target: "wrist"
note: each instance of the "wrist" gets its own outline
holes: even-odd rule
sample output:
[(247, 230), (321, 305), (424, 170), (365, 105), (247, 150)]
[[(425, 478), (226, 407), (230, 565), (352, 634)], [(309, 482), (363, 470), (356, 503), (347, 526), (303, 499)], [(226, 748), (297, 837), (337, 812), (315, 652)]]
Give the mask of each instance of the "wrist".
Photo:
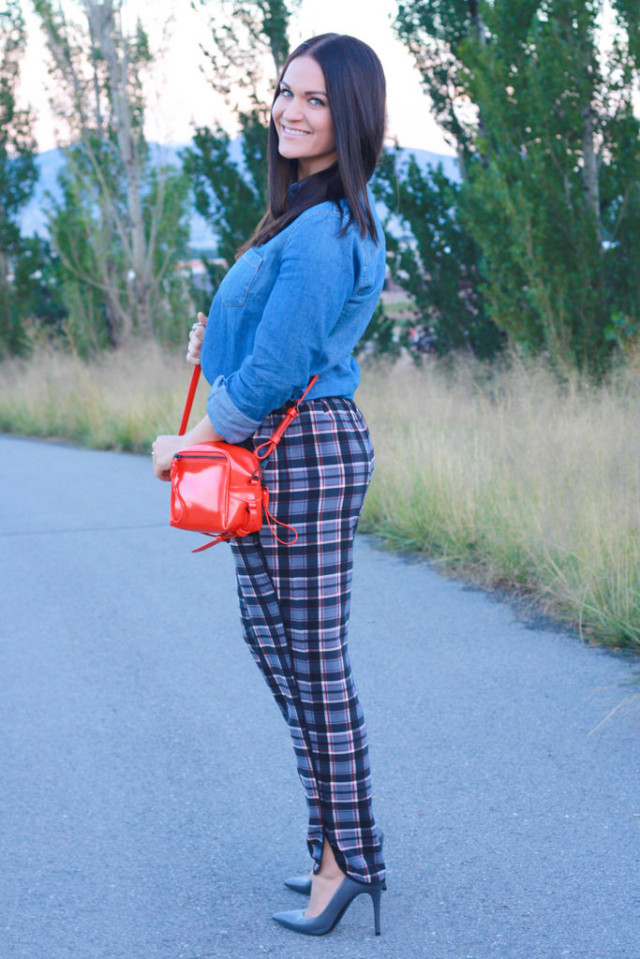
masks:
[(183, 436), (178, 438), (182, 444), (176, 451), (194, 445), (206, 442), (214, 442), (221, 441), (222, 437), (215, 431), (208, 417), (206, 416)]

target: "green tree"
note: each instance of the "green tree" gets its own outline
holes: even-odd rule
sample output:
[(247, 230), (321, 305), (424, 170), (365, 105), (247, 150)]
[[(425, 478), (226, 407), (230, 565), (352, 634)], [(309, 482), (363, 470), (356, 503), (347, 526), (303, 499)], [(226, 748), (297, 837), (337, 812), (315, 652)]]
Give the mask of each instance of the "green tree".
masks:
[[(416, 316), (410, 323), (422, 330), (431, 350), (441, 355), (457, 350), (469, 351), (482, 358), (492, 358), (502, 346), (503, 336), (488, 316), (482, 289), (481, 259), (479, 247), (461, 223), (459, 212), (461, 187), (446, 176), (441, 168), (423, 170), (412, 155), (406, 163), (400, 150), (388, 150), (374, 180), (375, 194), (393, 214), (386, 228), (388, 258), (393, 278), (410, 294)], [(420, 344), (415, 350), (406, 322), (401, 332), (401, 341), (407, 350), (419, 357)]]
[(32, 341), (44, 333), (48, 337), (60, 337), (68, 314), (62, 295), (62, 281), (59, 258), (48, 239), (34, 235), (22, 238), (20, 256), (16, 259), (13, 285), (19, 325), (21, 349), (30, 347)]
[(399, 4), (395, 27), (414, 55), (442, 126), (457, 148), (463, 176), (456, 218), (479, 248), (483, 295), (490, 318), (518, 345), (534, 351), (546, 351), (560, 364), (571, 362), (597, 373), (606, 366), (613, 329), (635, 330), (640, 319), (638, 295), (638, 203), (640, 183), (639, 125), (633, 114), (632, 94), (637, 70), (640, 7), (635, 0), (617, 2), (618, 32), (616, 43), (606, 59), (598, 54), (598, 20), (603, 0), (463, 0), (452, 4), (437, 0), (408, 0)]
[(34, 0), (52, 59), (52, 71), (62, 95), (55, 107), (69, 127), (69, 143), (65, 149), (66, 165), (60, 177), (62, 200), (55, 205), (50, 221), (51, 239), (61, 261), (63, 295), (69, 311), (65, 332), (80, 351), (128, 343), (135, 335), (173, 337), (190, 311), (185, 285), (175, 270), (178, 257), (184, 254), (187, 242), (188, 183), (179, 170), (154, 165), (144, 135), (143, 72), (153, 58), (140, 21), (130, 35), (122, 28), (121, 0), (83, 0), (74, 8), (80, 19), (73, 19), (49, 0)]
[(0, 352), (7, 351), (16, 352), (24, 346), (23, 311), (15, 280), (15, 275), (20, 274), (22, 291), (29, 288), (29, 275), (23, 275), (25, 264), (21, 262), (25, 249), (20, 233), (19, 214), (32, 195), (38, 175), (35, 159), (35, 142), (32, 132), (32, 121), (28, 110), (18, 110), (16, 103), (16, 94), (20, 65), (26, 42), (25, 24), (18, 0), (7, 0), (5, 10), (0, 13)]

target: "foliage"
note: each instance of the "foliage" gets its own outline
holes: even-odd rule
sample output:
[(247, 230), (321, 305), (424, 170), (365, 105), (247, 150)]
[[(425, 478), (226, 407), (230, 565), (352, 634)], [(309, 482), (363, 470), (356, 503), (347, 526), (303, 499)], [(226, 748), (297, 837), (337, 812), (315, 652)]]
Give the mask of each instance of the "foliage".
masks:
[[(21, 210), (31, 197), (37, 178), (35, 159), (35, 143), (32, 133), (32, 122), (28, 110), (18, 110), (16, 103), (16, 91), (19, 78), (20, 62), (26, 43), (25, 23), (18, 0), (7, 0), (6, 8), (0, 15), (0, 352), (18, 352), (25, 343), (21, 322), (22, 310), (20, 293), (29, 292), (31, 288), (25, 262), (25, 245), (21, 238), (18, 219)], [(15, 283), (15, 274), (20, 274), (20, 292)]]
[[(377, 172), (374, 187), (377, 196), (394, 214), (395, 228), (387, 226), (387, 250), (392, 275), (413, 299), (416, 315), (413, 323), (423, 330), (423, 337), (428, 339), (430, 350), (442, 355), (455, 350), (467, 350), (480, 357), (492, 357), (501, 346), (502, 336), (488, 316), (480, 285), (480, 250), (461, 223), (459, 214), (460, 186), (447, 178), (440, 167), (423, 171), (414, 157), (402, 165), (399, 151), (387, 151)], [(412, 342), (405, 337), (405, 345), (412, 353)], [(406, 235), (398, 237), (398, 222)]]
[(196, 208), (212, 227), (218, 239), (218, 256), (231, 263), (238, 249), (257, 225), (266, 206), (267, 133), (268, 128), (257, 111), (240, 116), (242, 150), (244, 162), (242, 166), (231, 157), (231, 138), (220, 126), (213, 130), (206, 127), (198, 128), (193, 139), (193, 146), (184, 151), (184, 171), (191, 178)]
[(393, 359), (397, 359), (401, 352), (402, 340), (397, 328), (398, 320), (392, 311), (387, 312), (381, 299), (377, 305), (373, 315), (364, 333), (360, 339), (354, 351), (355, 355), (360, 359), (369, 357)]
[[(290, 49), (288, 31), (292, 14), (300, 5), (301, 0), (216, 0), (215, 13), (210, 25), (213, 47), (205, 51), (212, 68), (211, 83), (228, 101), (236, 105), (239, 92), (246, 93), (251, 103), (262, 106), (269, 98), (275, 77), (285, 63)], [(198, 0), (201, 6), (207, 7), (210, 0)]]
[(461, 44), (473, 34), (478, 42), (484, 41), (484, 33), (479, 16), (479, 0), (458, 0), (452, 3), (428, 0), (409, 0), (399, 3), (395, 24), (396, 32), (412, 54), (421, 76), (424, 88), (430, 99), (434, 116), (448, 136), (449, 141), (456, 147), (464, 176), (467, 160), (472, 156), (476, 114), (469, 110), (464, 98), (467, 88), (469, 77), (465, 64), (458, 54)]
[(47, 338), (61, 334), (67, 313), (62, 297), (60, 260), (49, 241), (38, 236), (21, 238), (21, 253), (15, 264), (14, 287), (19, 310), (20, 333), (23, 344), (28, 346), (43, 333)]
[(463, 179), (455, 218), (477, 245), (483, 282), (480, 287), (487, 313), (515, 344), (534, 352), (548, 352), (561, 366), (570, 363), (599, 374), (608, 363), (611, 342), (621, 328), (615, 317), (624, 316), (623, 330), (634, 331), (640, 318), (638, 247), (640, 232), (640, 171), (639, 124), (633, 113), (633, 86), (638, 74), (640, 8), (635, 0), (619, 0), (617, 40), (606, 59), (598, 53), (598, 20), (603, 0), (467, 0), (452, 4), (437, 0), (407, 0), (399, 4), (396, 29), (414, 55), (437, 116), (459, 154)]
[(80, 0), (81, 20), (74, 20), (49, 0), (33, 0), (47, 41), (59, 94), (54, 108), (70, 128), (65, 167), (60, 176), (62, 200), (54, 202), (49, 224), (53, 245), (60, 258), (62, 295), (68, 312), (64, 331), (75, 347), (83, 353), (98, 348), (123, 345), (135, 336), (172, 338), (190, 310), (184, 280), (176, 270), (178, 259), (186, 250), (188, 186), (181, 173), (170, 167), (154, 164), (143, 133), (144, 109), (142, 77), (152, 55), (140, 22), (129, 36), (122, 27), (119, 0)]

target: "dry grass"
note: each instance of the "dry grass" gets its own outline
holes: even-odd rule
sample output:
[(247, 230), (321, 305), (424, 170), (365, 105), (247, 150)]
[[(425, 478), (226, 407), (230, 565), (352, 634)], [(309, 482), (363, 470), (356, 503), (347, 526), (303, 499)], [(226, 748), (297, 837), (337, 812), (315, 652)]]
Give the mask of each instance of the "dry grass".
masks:
[[(554, 614), (601, 642), (640, 648), (640, 366), (632, 362), (611, 382), (595, 390), (574, 377), (562, 385), (541, 366), (528, 367), (514, 361), (508, 370), (489, 372), (476, 364), (460, 364), (452, 372), (432, 363), (419, 370), (401, 364), (390, 370), (366, 370), (358, 397), (370, 423), (376, 446), (376, 475), (366, 504), (363, 525), (393, 547), (418, 551), (487, 585), (506, 586), (531, 593)], [(64, 353), (40, 349), (27, 362), (7, 361), (0, 365), (0, 431), (66, 439), (88, 446), (145, 452), (157, 432), (176, 432), (191, 370), (181, 357), (146, 347), (128, 354), (108, 355), (89, 365)], [(205, 407), (202, 394), (194, 409)]]
[(89, 364), (63, 351), (40, 348), (26, 361), (14, 360), (4, 362), (0, 367), (0, 430), (24, 435), (71, 440), (88, 447), (147, 453), (151, 439), (160, 432), (176, 432), (183, 406), (191, 369), (180, 356), (170, 355), (155, 346), (145, 346), (123, 353), (106, 354)]
[(640, 415), (640, 372), (632, 363), (610, 384), (594, 389), (575, 378), (561, 385), (543, 366), (528, 367), (515, 361), (508, 370), (487, 375), (476, 365), (461, 365), (451, 374), (432, 364), (422, 370), (406, 369), (368, 375), (359, 396), (376, 440), (377, 470), (364, 517), (365, 526), (392, 546), (419, 550), (483, 582), (523, 590), (541, 600), (550, 611), (602, 642), (640, 647), (640, 439), (637, 426)]

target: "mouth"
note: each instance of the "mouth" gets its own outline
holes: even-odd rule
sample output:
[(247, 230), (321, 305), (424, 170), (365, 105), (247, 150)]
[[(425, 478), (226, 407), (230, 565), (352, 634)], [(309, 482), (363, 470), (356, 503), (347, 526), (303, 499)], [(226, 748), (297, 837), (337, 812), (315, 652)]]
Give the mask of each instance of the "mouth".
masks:
[(291, 128), (281, 125), (281, 134), (284, 134), (285, 136), (298, 137), (303, 137), (309, 135), (308, 131), (299, 130)]

